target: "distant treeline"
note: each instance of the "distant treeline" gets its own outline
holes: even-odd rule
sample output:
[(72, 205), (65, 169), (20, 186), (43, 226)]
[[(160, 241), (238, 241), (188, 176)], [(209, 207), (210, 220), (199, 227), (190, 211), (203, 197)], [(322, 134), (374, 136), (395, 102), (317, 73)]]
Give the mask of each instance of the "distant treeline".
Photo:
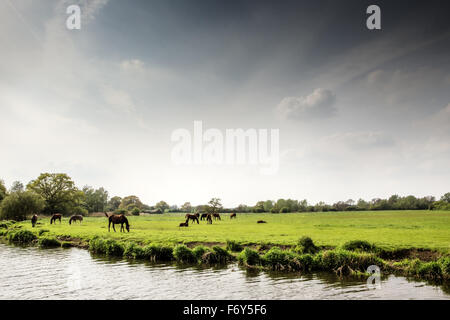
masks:
[(404, 197), (393, 195), (387, 199), (376, 198), (369, 201), (361, 199), (355, 202), (351, 199), (330, 204), (322, 202), (313, 205), (304, 200), (280, 199), (276, 201), (268, 200), (258, 202), (253, 206), (242, 204), (235, 208), (223, 208), (220, 198), (213, 198), (207, 204), (194, 206), (188, 201), (181, 206), (171, 205), (164, 201), (160, 201), (153, 205), (144, 204), (137, 196), (131, 195), (124, 197), (114, 196), (110, 198), (108, 192), (103, 187), (95, 189), (87, 185), (80, 189), (76, 187), (74, 181), (65, 173), (43, 173), (37, 179), (30, 181), (25, 187), (20, 181), (15, 181), (9, 190), (5, 187), (4, 181), (0, 180), (0, 219), (24, 220), (29, 215), (35, 213), (42, 213), (46, 214), (61, 213), (65, 215), (79, 214), (84, 215), (95, 212), (111, 212), (138, 215), (142, 212), (146, 213), (159, 214), (167, 212), (241, 212), (256, 213), (269, 212), (274, 213), (307, 212), (346, 211), (379, 210), (421, 210), (425, 209), (450, 210), (450, 193), (444, 194), (438, 202), (433, 196), (418, 198), (412, 195)]

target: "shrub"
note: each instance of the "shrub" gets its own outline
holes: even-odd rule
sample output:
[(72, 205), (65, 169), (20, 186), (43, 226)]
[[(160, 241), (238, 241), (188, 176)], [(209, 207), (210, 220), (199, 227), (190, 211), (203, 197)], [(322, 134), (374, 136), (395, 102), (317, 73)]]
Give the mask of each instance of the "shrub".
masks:
[(0, 219), (13, 219), (19, 221), (26, 220), (26, 216), (36, 212), (40, 212), (44, 207), (45, 203), (41, 196), (29, 191), (16, 191), (7, 196), (1, 203), (0, 208)]
[(191, 249), (184, 245), (177, 245), (173, 250), (173, 255), (177, 261), (181, 262), (190, 263), (197, 261), (196, 257)]
[(311, 238), (306, 236), (302, 236), (298, 241), (298, 245), (300, 249), (301, 253), (313, 253), (313, 254), (319, 251), (319, 248), (316, 246)]
[(26, 230), (19, 230), (19, 231), (8, 233), (9, 241), (17, 243), (23, 243), (21, 244), (30, 243), (33, 241), (37, 238), (35, 234), (30, 231)]
[(129, 242), (125, 245), (124, 249), (123, 254), (124, 257), (136, 259), (142, 259), (146, 258), (146, 254), (145, 249), (133, 242)]
[(95, 237), (90, 240), (89, 245), (89, 250), (95, 253), (101, 253), (105, 254), (109, 256), (116, 256), (120, 257), (123, 256), (123, 253), (125, 249), (122, 243), (120, 243), (112, 239), (107, 240), (96, 237)]
[(279, 213), (280, 211), (278, 208), (274, 207), (269, 211), (272, 213)]
[(227, 245), (226, 248), (228, 250), (234, 252), (239, 252), (243, 250), (242, 244), (241, 246), (238, 242), (231, 240), (226, 240)]
[(205, 253), (202, 257), (202, 262), (208, 264), (224, 264), (233, 259), (233, 256), (226, 250), (221, 247), (217, 246), (214, 246), (211, 251)]
[(39, 247), (44, 248), (60, 247), (61, 245), (61, 244), (56, 238), (52, 237), (43, 237), (39, 239), (38, 242)]
[(258, 253), (250, 248), (246, 247), (238, 256), (238, 260), (239, 264), (243, 265), (252, 266), (256, 266), (261, 264), (261, 259)]
[(309, 254), (304, 254), (300, 255), (297, 257), (296, 258), (300, 264), (301, 269), (305, 271), (312, 271), (316, 269), (318, 267), (315, 265), (314, 256), (308, 253)]
[(353, 271), (360, 271), (365, 272), (370, 265), (376, 265), (381, 268), (384, 264), (383, 260), (382, 260), (371, 253), (360, 253), (339, 249), (335, 250), (326, 251), (317, 255), (317, 260), (316, 258), (314, 262), (318, 264), (316, 265), (320, 268), (327, 271), (331, 270), (344, 272)]
[(287, 207), (282, 207), (280, 211), (278, 212), (283, 213), (288, 213), (289, 212), (289, 208)]
[(345, 243), (342, 247), (344, 250), (357, 251), (361, 251), (370, 252), (374, 251), (376, 247), (372, 244), (366, 241), (362, 240), (353, 240)]
[(450, 256), (446, 256), (439, 259), (438, 262), (440, 263), (442, 271), (445, 275), (449, 276), (450, 274)]
[(136, 207), (132, 209), (131, 214), (135, 216), (139, 216), (140, 215), (140, 211), (139, 208)]
[(289, 252), (281, 250), (279, 247), (272, 247), (263, 257), (264, 264), (268, 266), (274, 270), (283, 270), (289, 267), (290, 261), (292, 257), (293, 259), (293, 254)]
[(437, 280), (441, 279), (443, 274), (442, 273), (441, 266), (438, 262), (432, 261), (434, 262), (423, 263), (420, 265), (417, 271), (419, 276), (425, 278), (430, 279)]

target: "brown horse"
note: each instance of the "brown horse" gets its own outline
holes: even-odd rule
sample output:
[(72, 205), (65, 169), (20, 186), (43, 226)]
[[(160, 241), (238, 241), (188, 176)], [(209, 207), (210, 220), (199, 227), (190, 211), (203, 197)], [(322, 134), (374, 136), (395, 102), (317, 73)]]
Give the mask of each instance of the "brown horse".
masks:
[(72, 220), (73, 222), (77, 221), (80, 221), (80, 225), (83, 220), (83, 216), (79, 215), (74, 215), (72, 216), (71, 216), (69, 220), (69, 224), (71, 224)]
[(38, 217), (35, 213), (35, 215), (33, 215), (31, 219), (32, 227), (35, 227), (36, 223), (38, 219)]
[(268, 223), (266, 221), (260, 220), (256, 222), (259, 224), (260, 223)]
[(206, 213), (202, 213), (204, 214), (201, 214), (200, 220), (203, 220), (207, 218), (208, 214)]
[(194, 223), (196, 221), (199, 225), (198, 214), (186, 214), (186, 216), (185, 216), (187, 223), (189, 220), (193, 220)]
[(52, 224), (54, 221), (56, 225), (56, 220), (59, 220), (61, 224), (61, 220), (62, 216), (61, 214), (53, 214), (50, 220), (50, 224)]
[(235, 218), (236, 218), (236, 213), (232, 213), (230, 216), (230, 219)]
[(213, 215), (215, 221), (217, 219), (221, 220), (220, 214), (219, 213), (214, 213)]
[(114, 232), (116, 232), (115, 228), (115, 224), (121, 224), (120, 232), (125, 232), (124, 225), (125, 224), (127, 231), (130, 232), (129, 228), (130, 226), (128, 220), (125, 216), (124, 214), (118, 215), (114, 215), (108, 216), (106, 212), (105, 213), (106, 217), (108, 217), (109, 223), (108, 228), (108, 232), (110, 232), (110, 227), (112, 223)]
[(211, 214), (207, 214), (206, 220), (207, 218), (207, 224), (212, 224), (212, 215)]
[(179, 227), (188, 227), (188, 223), (189, 219), (187, 219), (186, 222), (182, 223), (179, 224)]

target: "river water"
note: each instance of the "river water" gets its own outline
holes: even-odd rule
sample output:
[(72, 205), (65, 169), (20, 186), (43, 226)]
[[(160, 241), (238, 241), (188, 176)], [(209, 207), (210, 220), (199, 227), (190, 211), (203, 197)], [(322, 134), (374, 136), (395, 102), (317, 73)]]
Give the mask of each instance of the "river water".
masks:
[(41, 249), (34, 247), (21, 248), (0, 243), (0, 299), (178, 299), (450, 299), (450, 291), (422, 282), (410, 281), (403, 277), (389, 276), (383, 277), (378, 288), (368, 288), (364, 280), (341, 280), (331, 273), (306, 275), (292, 274), (250, 273), (234, 264), (219, 268), (208, 268), (180, 266), (172, 264), (155, 264), (109, 259), (92, 255), (86, 250), (76, 248), (64, 249)]

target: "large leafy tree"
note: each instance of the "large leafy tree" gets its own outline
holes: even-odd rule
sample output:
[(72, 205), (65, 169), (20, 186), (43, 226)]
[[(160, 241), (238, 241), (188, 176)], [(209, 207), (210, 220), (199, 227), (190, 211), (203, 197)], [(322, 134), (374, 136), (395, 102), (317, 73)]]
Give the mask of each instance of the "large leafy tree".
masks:
[(84, 194), (85, 200), (85, 206), (89, 213), (90, 212), (104, 212), (106, 208), (108, 200), (108, 192), (102, 187), (96, 190), (89, 186), (85, 186), (82, 190)]
[(212, 198), (208, 203), (208, 213), (214, 214), (215, 213), (219, 213), (219, 211), (223, 208), (221, 203), (221, 199), (219, 198)]
[(114, 211), (118, 209), (122, 201), (122, 198), (118, 196), (114, 196), (108, 201), (107, 208), (108, 211)]
[(77, 189), (74, 182), (67, 174), (61, 173), (43, 173), (35, 180), (33, 180), (27, 185), (27, 189), (34, 192), (42, 197), (45, 201), (45, 205), (43, 212), (51, 214), (59, 212), (66, 214), (71, 213), (75, 207), (82, 205), (84, 193)]
[(191, 212), (192, 210), (192, 206), (190, 202), (186, 202), (181, 206), (181, 210), (184, 212)]
[(122, 199), (120, 206), (120, 208), (126, 209), (128, 210), (134, 208), (142, 209), (143, 204), (138, 197), (134, 195), (130, 195)]
[(41, 212), (45, 205), (45, 202), (42, 197), (35, 193), (30, 191), (16, 191), (7, 196), (2, 202), (0, 208), (0, 215), (1, 219), (7, 219), (19, 221), (26, 220), (27, 216), (32, 214)]
[(5, 186), (4, 181), (0, 179), (0, 202), (5, 198), (7, 194), (7, 190)]
[(170, 208), (169, 204), (164, 201), (159, 201), (155, 206), (155, 208), (159, 209), (163, 212), (166, 212), (164, 211)]

